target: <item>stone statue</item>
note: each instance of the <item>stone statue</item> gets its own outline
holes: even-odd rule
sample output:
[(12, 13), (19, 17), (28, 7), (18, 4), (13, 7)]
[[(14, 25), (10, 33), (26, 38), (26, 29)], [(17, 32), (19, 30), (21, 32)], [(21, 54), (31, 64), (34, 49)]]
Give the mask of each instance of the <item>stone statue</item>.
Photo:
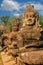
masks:
[[(35, 10), (33, 5), (29, 5), (28, 7), (27, 5), (25, 12), (23, 14), (23, 20), (22, 18), (23, 22), (23, 25), (21, 29), (18, 34), (17, 39), (18, 37), (19, 45), (23, 46), (21, 45), (23, 44), (27, 43), (25, 44), (32, 43), (32, 41), (31, 43), (32, 39), (35, 40), (33, 39), (39, 40), (41, 35), (40, 33), (41, 29), (40, 25), (39, 24), (39, 15), (36, 10)], [(21, 43), (21, 44), (20, 45), (20, 43)]]
[(18, 45), (17, 38), (17, 34), (19, 30), (20, 22), (19, 18), (17, 18), (13, 21), (12, 26), (12, 31), (9, 35), (9, 39), (11, 40), (11, 44), (9, 46), (8, 54), (10, 54), (15, 55), (18, 49), (17, 43)]
[(41, 33), (41, 28), (39, 24), (39, 15), (36, 10), (35, 10), (33, 5), (29, 5), (28, 7), (27, 5), (25, 12), (23, 14), (23, 25), (21, 29), (18, 34), (18, 37), (17, 35), (19, 49), (21, 53), (19, 54), (20, 60), (21, 63), (19, 64), (24, 65), (31, 65), (29, 64), (33, 65), (31, 64), (35, 65), (39, 64), (43, 64), (43, 39), (41, 42), (40, 39), (41, 34), (40, 31)]

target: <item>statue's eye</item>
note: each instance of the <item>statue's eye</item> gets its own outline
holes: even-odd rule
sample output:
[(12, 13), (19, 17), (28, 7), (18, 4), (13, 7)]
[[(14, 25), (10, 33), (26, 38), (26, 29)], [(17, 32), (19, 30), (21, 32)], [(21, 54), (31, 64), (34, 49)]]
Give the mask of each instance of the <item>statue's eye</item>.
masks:
[(32, 16), (35, 17), (35, 15)]
[(28, 15), (25, 17), (28, 18)]
[(30, 17), (35, 17), (35, 15), (31, 15)]

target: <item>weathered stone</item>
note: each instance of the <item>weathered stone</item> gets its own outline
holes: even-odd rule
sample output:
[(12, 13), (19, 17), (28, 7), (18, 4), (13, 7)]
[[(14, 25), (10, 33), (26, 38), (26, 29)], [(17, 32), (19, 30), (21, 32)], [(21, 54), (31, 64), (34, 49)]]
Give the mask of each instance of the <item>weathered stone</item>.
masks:
[[(34, 7), (32, 5), (27, 6), (26, 10), (25, 11), (23, 15), (23, 25), (17, 36), (17, 39), (18, 39), (18, 46), (19, 46), (19, 51), (21, 51), (21, 55), (20, 58), (21, 58), (21, 62), (24, 63), (26, 65), (27, 64), (28, 65), (28, 64), (33, 64), (34, 65), (34, 64), (43, 64), (43, 40), (42, 41), (40, 40), (41, 33), (40, 33), (41, 32), (41, 28), (39, 24), (39, 15), (36, 10), (34, 10)], [(26, 45), (28, 46), (25, 48)], [(21, 47), (21, 48), (20, 47)], [(23, 48), (22, 47), (23, 47)], [(22, 49), (21, 48), (22, 48)], [(26, 49), (27, 48), (27, 49)], [(29, 52), (30, 51), (30, 52)]]
[[(17, 38), (19, 42), (18, 46), (19, 45), (21, 45), (22, 43), (22, 45), (26, 43), (26, 44), (31, 43), (33, 42), (31, 42), (32, 38), (34, 41), (34, 39), (39, 40), (41, 35), (40, 30), (41, 32), (41, 29), (39, 23), (39, 15), (32, 5), (28, 5), (30, 6), (27, 6), (25, 11), (23, 15), (23, 25), (21, 29), (18, 34)], [(30, 39), (30, 43), (29, 41)]]
[(19, 29), (20, 22), (19, 18), (17, 18), (13, 21), (12, 26), (12, 31), (18, 31)]
[(16, 60), (10, 55), (5, 54), (5, 52), (1, 52), (1, 54), (2, 60), (4, 65), (15, 65), (17, 63), (15, 62)]
[(30, 6), (27, 6), (24, 13), (23, 14), (23, 23), (24, 21), (23, 26), (28, 25), (29, 27), (32, 26), (37, 25), (35, 27), (39, 26), (39, 15), (32, 5), (28, 5)]
[[(17, 34), (19, 30), (20, 21), (19, 18), (17, 18), (13, 21), (12, 26), (12, 31), (9, 35), (9, 37), (11, 41), (11, 46), (10, 44), (9, 49), (11, 49), (11, 52), (10, 53), (13, 55), (15, 55), (18, 50), (16, 49), (18, 49), (17, 44), (18, 44), (17, 39)], [(9, 52), (7, 53), (9, 54)]]
[(32, 65), (40, 64), (38, 65), (43, 64), (43, 50), (38, 50), (40, 51), (34, 51), (21, 53), (20, 59), (21, 57), (21, 62), (27, 63), (28, 64), (32, 64), (30, 65), (34, 64)]

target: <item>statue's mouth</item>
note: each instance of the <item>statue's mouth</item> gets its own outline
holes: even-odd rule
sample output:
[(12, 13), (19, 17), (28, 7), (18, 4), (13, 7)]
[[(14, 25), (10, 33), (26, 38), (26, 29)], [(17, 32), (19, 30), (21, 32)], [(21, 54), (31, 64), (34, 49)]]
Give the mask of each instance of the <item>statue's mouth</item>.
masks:
[(34, 21), (30, 20), (29, 22), (29, 19), (27, 25), (30, 26), (34, 26), (36, 22), (37, 21)]

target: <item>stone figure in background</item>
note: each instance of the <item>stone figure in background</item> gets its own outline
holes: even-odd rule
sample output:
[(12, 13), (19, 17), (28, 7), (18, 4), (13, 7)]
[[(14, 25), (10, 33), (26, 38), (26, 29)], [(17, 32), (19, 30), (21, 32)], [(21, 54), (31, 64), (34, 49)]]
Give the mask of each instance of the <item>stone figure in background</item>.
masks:
[(10, 54), (15, 55), (18, 50), (18, 48), (17, 43), (18, 45), (17, 38), (17, 34), (19, 30), (20, 22), (19, 18), (16, 18), (12, 23), (12, 31), (9, 35), (9, 39), (11, 40), (11, 43), (9, 47), (10, 47), (10, 51), (9, 49), (8, 54), (12, 53)]

